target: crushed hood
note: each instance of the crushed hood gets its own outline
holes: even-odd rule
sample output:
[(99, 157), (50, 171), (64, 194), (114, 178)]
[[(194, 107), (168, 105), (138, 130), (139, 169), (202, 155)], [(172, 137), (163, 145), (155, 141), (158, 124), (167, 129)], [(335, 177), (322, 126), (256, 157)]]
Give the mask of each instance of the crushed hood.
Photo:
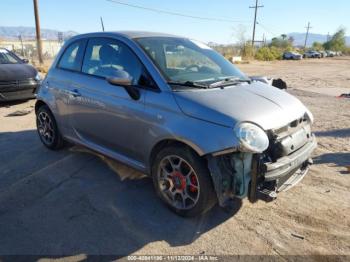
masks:
[(0, 64), (0, 81), (6, 81), (21, 80), (25, 80), (29, 78), (33, 78), (37, 75), (37, 71), (33, 66), (26, 64)]
[(245, 84), (234, 86), (225, 87), (224, 89), (217, 88), (204, 90), (191, 90), (174, 92), (175, 99), (183, 113), (191, 117), (233, 128), (237, 122), (249, 121), (254, 123), (267, 130), (281, 127), (301, 117), (306, 113), (307, 109), (298, 99), (284, 91), (278, 89), (274, 87), (258, 82), (250, 84)]

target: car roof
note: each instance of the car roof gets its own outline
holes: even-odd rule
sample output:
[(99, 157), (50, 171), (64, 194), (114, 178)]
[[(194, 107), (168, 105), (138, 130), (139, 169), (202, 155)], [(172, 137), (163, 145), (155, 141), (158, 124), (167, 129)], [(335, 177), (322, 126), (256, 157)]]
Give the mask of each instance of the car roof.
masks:
[(130, 38), (134, 38), (151, 37), (180, 37), (175, 35), (170, 34), (157, 32), (141, 31), (120, 31), (116, 32), (111, 32), (117, 34), (121, 34)]
[(112, 31), (108, 32), (97, 32), (82, 34), (78, 35), (72, 38), (92, 37), (94, 37), (101, 36), (101, 37), (110, 35), (119, 36), (125, 37), (131, 39), (149, 37), (176, 37), (185, 38), (183, 37), (170, 34), (156, 32), (140, 31)]
[(5, 53), (9, 53), (10, 51), (5, 48), (1, 48), (0, 46), (0, 51), (4, 52)]

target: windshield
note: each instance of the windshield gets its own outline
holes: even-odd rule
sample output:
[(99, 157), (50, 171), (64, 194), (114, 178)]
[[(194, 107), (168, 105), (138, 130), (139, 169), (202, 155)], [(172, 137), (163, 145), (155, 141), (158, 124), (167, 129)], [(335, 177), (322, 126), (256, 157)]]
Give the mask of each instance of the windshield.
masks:
[(196, 41), (182, 38), (166, 37), (147, 37), (135, 39), (146, 52), (166, 78), (168, 82), (175, 83), (199, 83), (209, 85), (225, 79), (249, 80), (248, 78), (233, 65), (222, 56), (212, 49), (204, 44)]
[(20, 63), (20, 60), (13, 54), (5, 49), (0, 49), (0, 64), (15, 64)]

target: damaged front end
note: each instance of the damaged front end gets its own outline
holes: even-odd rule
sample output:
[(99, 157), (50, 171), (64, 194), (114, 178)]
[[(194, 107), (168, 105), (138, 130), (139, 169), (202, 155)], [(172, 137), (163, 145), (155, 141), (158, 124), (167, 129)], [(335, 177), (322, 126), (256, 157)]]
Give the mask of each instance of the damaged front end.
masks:
[(269, 148), (262, 153), (252, 153), (240, 152), (233, 150), (230, 152), (222, 152), (207, 156), (208, 166), (212, 176), (214, 185), (220, 206), (227, 206), (233, 198), (238, 198), (242, 199), (248, 197), (252, 203), (259, 199), (269, 201), (276, 198), (278, 192), (285, 191), (291, 188), (301, 181), (306, 174), (312, 162), (310, 157), (317, 144), (315, 136), (311, 132), (310, 124), (308, 119), (301, 118), (280, 129), (272, 130), (268, 131), (269, 143)]
[(243, 153), (240, 152), (236, 153), (231, 153), (223, 155), (215, 156), (211, 155), (207, 157), (208, 165), (211, 175), (212, 175), (214, 187), (217, 193), (218, 201), (220, 206), (224, 206), (228, 205), (230, 201), (234, 198), (245, 198), (248, 194), (249, 187), (251, 180), (251, 174), (253, 158), (253, 154), (249, 153)]

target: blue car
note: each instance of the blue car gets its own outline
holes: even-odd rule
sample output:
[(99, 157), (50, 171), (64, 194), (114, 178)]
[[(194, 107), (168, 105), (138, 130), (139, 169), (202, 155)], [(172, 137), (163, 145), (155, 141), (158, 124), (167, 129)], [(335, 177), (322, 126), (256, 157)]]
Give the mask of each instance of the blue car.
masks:
[(155, 189), (160, 198), (176, 213), (183, 216), (197, 216), (209, 210), (217, 203), (221, 206), (227, 206), (235, 199), (249, 198), (253, 203), (257, 198), (274, 199), (277, 193), (291, 188), (305, 176), (312, 162), (310, 156), (316, 145), (316, 140), (311, 130), (313, 119), (311, 112), (296, 98), (286, 92), (260, 82), (254, 82), (218, 53), (203, 43), (190, 39), (166, 34), (142, 32), (106, 32), (86, 34), (74, 37), (65, 43), (40, 87), (35, 108), (38, 134), (43, 144), (50, 149), (60, 149), (66, 140), (84, 146), (134, 168), (152, 177)]

